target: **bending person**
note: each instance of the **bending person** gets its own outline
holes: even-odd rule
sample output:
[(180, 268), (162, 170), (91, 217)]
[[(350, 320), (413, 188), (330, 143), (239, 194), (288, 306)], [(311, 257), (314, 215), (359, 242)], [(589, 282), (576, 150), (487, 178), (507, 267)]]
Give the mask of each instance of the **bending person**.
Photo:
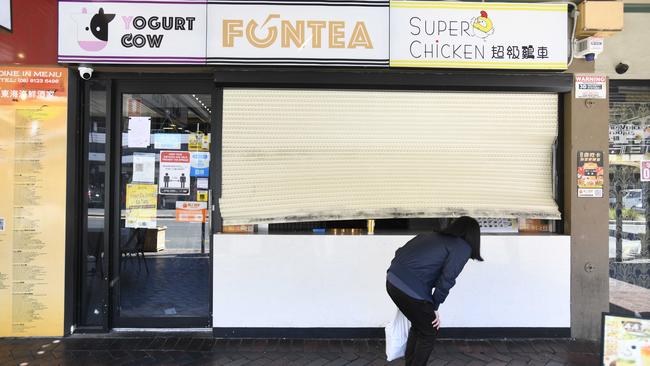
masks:
[(470, 217), (463, 216), (454, 220), (439, 233), (423, 234), (417, 236), (398, 249), (387, 272), (387, 291), (392, 300), (411, 323), (405, 355), (406, 366), (426, 365), (433, 348), (440, 325), (439, 307), (445, 300), (451, 288), (455, 285), (456, 279), (469, 259), (483, 261), (480, 254), (480, 228), (478, 222)]

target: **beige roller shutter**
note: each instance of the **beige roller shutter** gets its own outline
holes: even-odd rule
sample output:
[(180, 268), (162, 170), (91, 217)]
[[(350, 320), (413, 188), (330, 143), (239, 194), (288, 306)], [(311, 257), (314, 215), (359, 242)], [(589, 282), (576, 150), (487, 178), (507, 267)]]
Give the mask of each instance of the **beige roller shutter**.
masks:
[(559, 210), (553, 198), (552, 170), (552, 148), (558, 129), (557, 94), (531, 93), (381, 91), (266, 89), (225, 89), (223, 104), (223, 181), (220, 206), (224, 224), (260, 223), (377, 218), (446, 217), (464, 214), (480, 217), (518, 217), (559, 219)]

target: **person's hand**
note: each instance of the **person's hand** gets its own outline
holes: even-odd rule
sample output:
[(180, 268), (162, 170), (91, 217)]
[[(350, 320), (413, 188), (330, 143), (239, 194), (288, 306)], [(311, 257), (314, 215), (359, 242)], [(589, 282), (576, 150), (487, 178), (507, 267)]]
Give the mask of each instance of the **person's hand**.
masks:
[(436, 317), (434, 321), (432, 322), (432, 326), (438, 330), (439, 330), (440, 326), (440, 318), (439, 313), (436, 309), (435, 311), (435, 317)]

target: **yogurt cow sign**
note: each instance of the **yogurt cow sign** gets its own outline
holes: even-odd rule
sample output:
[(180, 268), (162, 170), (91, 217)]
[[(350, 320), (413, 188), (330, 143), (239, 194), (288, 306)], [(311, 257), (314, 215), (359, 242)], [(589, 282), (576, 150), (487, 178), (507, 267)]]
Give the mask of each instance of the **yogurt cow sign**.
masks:
[(83, 63), (135, 63), (158, 64), (205, 64), (205, 43), (206, 25), (205, 2), (194, 1), (147, 4), (147, 1), (120, 2), (82, 2), (60, 0), (59, 5), (59, 62), (66, 63), (76, 62)]

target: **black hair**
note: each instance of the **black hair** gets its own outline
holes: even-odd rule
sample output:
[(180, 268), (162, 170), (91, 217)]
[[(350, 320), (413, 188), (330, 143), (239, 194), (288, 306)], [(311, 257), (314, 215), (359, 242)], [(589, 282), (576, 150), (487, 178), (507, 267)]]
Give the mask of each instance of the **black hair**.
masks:
[(442, 234), (448, 235), (460, 238), (469, 244), (471, 248), (471, 253), (470, 258), (474, 260), (483, 261), (483, 259), (480, 254), (480, 227), (477, 221), (473, 218), (467, 216), (463, 216), (455, 219), (439, 232)]

